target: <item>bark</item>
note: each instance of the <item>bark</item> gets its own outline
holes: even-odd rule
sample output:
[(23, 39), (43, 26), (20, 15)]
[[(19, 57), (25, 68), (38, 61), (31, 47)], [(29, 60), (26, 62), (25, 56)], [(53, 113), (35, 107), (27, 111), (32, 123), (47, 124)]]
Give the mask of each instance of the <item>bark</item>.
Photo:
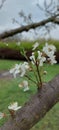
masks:
[(59, 14), (54, 15), (56, 16), (52, 16), (49, 18), (37, 23), (33, 23), (29, 25), (25, 26), (19, 27), (15, 29), (4, 32), (1, 34), (0, 35), (0, 40), (6, 38), (7, 38), (16, 34), (20, 33), (24, 31), (29, 31), (30, 29), (34, 29), (38, 27), (43, 26), (48, 23), (51, 22), (56, 23), (54, 24), (59, 24), (59, 19), (56, 19), (57, 16), (59, 16)]
[(41, 120), (41, 118), (43, 118), (46, 113), (59, 101), (59, 75), (56, 76), (56, 77), (47, 83), (48, 84), (43, 85), (42, 89), (38, 92), (32, 97), (31, 98), (26, 104), (25, 102), (25, 104), (17, 113), (15, 117), (15, 118), (12, 119), (12, 118), (8, 120), (9, 121), (5, 123), (0, 129), (1, 130), (28, 130), (34, 126), (37, 122)]

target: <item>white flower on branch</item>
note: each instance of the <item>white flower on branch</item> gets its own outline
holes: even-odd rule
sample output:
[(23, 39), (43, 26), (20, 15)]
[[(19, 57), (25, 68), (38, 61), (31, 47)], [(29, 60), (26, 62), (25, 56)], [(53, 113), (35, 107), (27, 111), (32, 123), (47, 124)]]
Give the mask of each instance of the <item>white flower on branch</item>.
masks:
[(29, 90), (28, 82), (29, 81), (25, 80), (20, 84), (19, 83), (19, 87), (24, 89), (24, 93), (25, 92)]
[(38, 61), (39, 66), (43, 66), (43, 62), (47, 61), (46, 60), (46, 59), (43, 55), (42, 57), (42, 52), (38, 51), (37, 50), (37, 55), (36, 57), (34, 52), (33, 52), (31, 57), (30, 55), (30, 59), (32, 63), (32, 64), (36, 64), (36, 61)]
[(43, 55), (42, 57), (42, 52), (38, 51), (38, 55), (37, 59), (39, 60), (39, 66), (43, 66), (43, 64), (46, 60), (46, 59)]
[(55, 56), (51, 55), (50, 58), (47, 59), (50, 61), (51, 65), (56, 64), (58, 62), (55, 60)]
[(25, 63), (21, 64), (20, 71), (20, 77), (23, 77), (28, 69), (29, 69), (29, 66), (28, 62), (23, 62)]
[(32, 56), (30, 56), (30, 59), (33, 65), (35, 62), (36, 62), (34, 53), (33, 51)]
[(46, 60), (46, 58), (42, 56), (41, 60), (40, 58), (39, 66), (43, 66), (43, 64)]
[(9, 110), (13, 110), (16, 111), (22, 107), (23, 106), (18, 106), (18, 102), (13, 102), (15, 103), (10, 104), (8, 107)]
[(26, 80), (24, 80), (23, 83), (24, 92), (28, 91), (29, 90), (28, 81)]
[(47, 44), (46, 42), (45, 47), (43, 47), (43, 51), (48, 57), (48, 62), (49, 60), (52, 65), (58, 62), (56, 60), (55, 58), (55, 55), (54, 55), (56, 51), (56, 47), (53, 45), (48, 45), (48, 42)]
[(16, 78), (16, 75), (21, 72), (20, 71), (19, 68), (20, 70), (20, 64), (18, 65), (19, 64), (15, 64), (15, 67), (9, 70), (11, 71), (9, 71), (12, 75), (13, 73), (14, 78)]
[(53, 45), (48, 45), (48, 44), (47, 42), (43, 48), (43, 52), (48, 56), (50, 56), (51, 53), (53, 56), (56, 51), (56, 47)]
[(38, 59), (40, 60), (42, 56), (42, 52), (38, 51)]
[(16, 78), (16, 75), (19, 74), (21, 78), (22, 77), (23, 77), (28, 69), (29, 69), (29, 65), (28, 62), (24, 62), (23, 64), (18, 64), (20, 65), (16, 64), (15, 67), (10, 70), (10, 73), (13, 74), (14, 78)]

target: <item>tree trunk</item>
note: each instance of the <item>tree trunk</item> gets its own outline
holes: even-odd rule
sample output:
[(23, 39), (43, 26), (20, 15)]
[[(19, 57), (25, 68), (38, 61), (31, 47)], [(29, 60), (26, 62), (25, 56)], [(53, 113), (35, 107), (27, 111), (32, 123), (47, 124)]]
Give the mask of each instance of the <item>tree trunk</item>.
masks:
[(51, 17), (47, 19), (37, 23), (33, 23), (29, 25), (25, 26), (19, 27), (15, 29), (4, 32), (1, 34), (0, 35), (0, 40), (6, 38), (7, 38), (16, 34), (20, 33), (24, 31), (29, 31), (30, 29), (34, 29), (40, 26), (44, 26), (46, 24), (50, 22), (57, 24), (59, 24), (59, 19), (55, 18), (58, 16), (59, 16), (59, 14), (54, 15), (56, 16), (51, 16)]
[(34, 126), (37, 122), (41, 120), (48, 111), (59, 101), (59, 75), (56, 76), (56, 77), (49, 82), (47, 84), (43, 85), (42, 89), (38, 92), (32, 97), (31, 98), (26, 104), (25, 102), (25, 104), (17, 113), (15, 117), (15, 118), (12, 119), (11, 117), (0, 129), (1, 130), (28, 130), (32, 128), (32, 126)]

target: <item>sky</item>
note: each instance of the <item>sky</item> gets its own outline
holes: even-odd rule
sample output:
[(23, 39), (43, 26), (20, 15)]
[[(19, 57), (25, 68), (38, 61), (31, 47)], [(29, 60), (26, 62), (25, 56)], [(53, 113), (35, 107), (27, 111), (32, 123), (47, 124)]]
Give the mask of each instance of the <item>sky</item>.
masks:
[[(37, 22), (42, 20), (46, 18), (45, 17), (44, 11), (43, 11), (39, 9), (38, 8), (36, 5), (37, 1), (39, 2), (42, 7), (43, 7), (44, 0), (10, 0), (6, 0), (3, 5), (3, 6), (0, 10), (0, 33), (4, 31), (18, 27), (22, 24), (25, 24), (22, 19), (23, 18), (20, 18), (18, 13), (19, 13), (22, 9), (27, 16), (30, 12), (32, 14), (32, 18), (34, 22)], [(59, 27), (55, 27), (57, 28), (52, 30), (51, 28), (51, 33), (50, 33), (52, 38), (54, 38), (59, 39), (59, 35), (58, 37), (59, 31)], [(35, 33), (34, 35), (33, 31), (34, 30), (30, 31), (27, 33), (23, 33), (23, 35), (26, 39), (26, 37), (30, 38), (34, 38), (35, 36)], [(19, 20), (19, 24), (11, 22), (14, 21), (11, 19), (15, 18), (18, 22)], [(37, 37), (39, 37), (39, 35), (43, 36), (43, 34), (41, 30), (38, 34), (36, 34)], [(50, 0), (47, 0), (47, 4), (51, 3), (50, 2)], [(3, 0), (0, 0), (0, 4), (1, 6), (1, 1)]]

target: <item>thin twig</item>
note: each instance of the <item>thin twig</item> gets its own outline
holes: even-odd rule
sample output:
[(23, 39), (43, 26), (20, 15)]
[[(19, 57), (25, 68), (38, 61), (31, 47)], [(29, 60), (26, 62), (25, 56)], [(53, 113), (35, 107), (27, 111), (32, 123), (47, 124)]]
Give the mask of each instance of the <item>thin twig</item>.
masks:
[(30, 80), (37, 85), (37, 82), (35, 81), (27, 75), (24, 76), (26, 77)]

